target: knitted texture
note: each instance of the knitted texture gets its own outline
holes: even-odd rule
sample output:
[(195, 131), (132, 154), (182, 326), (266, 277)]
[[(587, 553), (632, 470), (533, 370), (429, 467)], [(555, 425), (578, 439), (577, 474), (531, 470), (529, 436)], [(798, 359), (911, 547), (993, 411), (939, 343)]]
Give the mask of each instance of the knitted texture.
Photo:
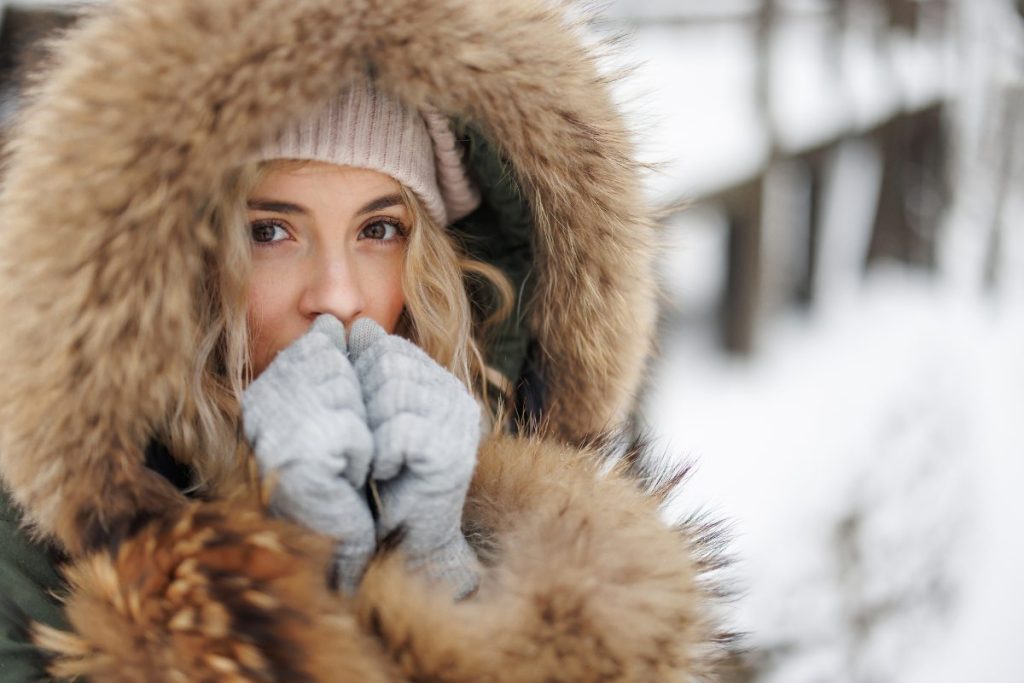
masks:
[(455, 138), (448, 118), (438, 111), (430, 108), (424, 109), (422, 113), (434, 145), (437, 181), (446, 206), (449, 221), (454, 222), (472, 213), (481, 204), (481, 195), (477, 187), (467, 176), (461, 148)]
[(259, 160), (282, 159), (311, 160), (378, 171), (391, 177), (415, 193), (430, 216), (442, 226), (466, 216), (479, 205), (480, 197), (466, 174), (460, 150), (446, 117), (435, 110), (420, 112), (408, 108), (395, 98), (365, 85), (352, 85), (318, 112), (286, 129), (278, 138), (261, 149)]
[(375, 455), (369, 476), (377, 481), (381, 499), (377, 528), (380, 539), (401, 528), (400, 548), (414, 568), (423, 568), (430, 577), (446, 581), (453, 589), (456, 600), (473, 592), (478, 584), (479, 565), (461, 530), (462, 511), (475, 464), (480, 435), (480, 407), (464, 385), (414, 344), (398, 336), (388, 335), (373, 319), (361, 318), (351, 326), (348, 350), (363, 390), (368, 424), (375, 443)]
[(363, 489), (373, 454), (373, 439), (366, 425), (362, 393), (354, 370), (346, 356), (343, 324), (330, 315), (320, 315), (307, 333), (280, 352), (259, 377), (245, 390), (242, 401), (244, 429), (264, 478), (277, 478), (271, 497), (271, 512), (338, 540), (334, 566), (341, 589), (353, 593), (376, 546), (374, 523)]

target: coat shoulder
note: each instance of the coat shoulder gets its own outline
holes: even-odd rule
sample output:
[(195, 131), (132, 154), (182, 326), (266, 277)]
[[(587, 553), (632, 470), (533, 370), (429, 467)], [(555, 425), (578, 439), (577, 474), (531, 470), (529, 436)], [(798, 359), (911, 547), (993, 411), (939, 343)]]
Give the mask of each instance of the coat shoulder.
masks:
[(61, 596), (65, 594), (66, 587), (58, 568), (59, 556), (54, 548), (34, 538), (22, 524), (21, 515), (6, 491), (0, 489), (0, 683), (18, 683), (39, 680), (45, 676), (46, 657), (31, 641), (29, 631), (32, 622), (42, 623), (57, 628), (64, 628), (66, 624), (61, 605)]

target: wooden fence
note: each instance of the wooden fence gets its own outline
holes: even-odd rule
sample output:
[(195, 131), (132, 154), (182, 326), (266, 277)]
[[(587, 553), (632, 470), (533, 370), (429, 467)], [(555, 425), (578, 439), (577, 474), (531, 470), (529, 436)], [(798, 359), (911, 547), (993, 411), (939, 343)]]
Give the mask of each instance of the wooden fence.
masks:
[[(946, 34), (953, 29), (952, 0), (831, 0), (800, 8), (777, 0), (764, 0), (748, 10), (718, 15), (704, 8), (688, 16), (685, 1), (670, 16), (620, 17), (626, 29), (643, 42), (645, 29), (654, 26), (698, 27), (703, 24), (731, 22), (752, 26), (756, 67), (755, 87), (761, 125), (768, 134), (770, 149), (758, 171), (743, 180), (677, 199), (687, 199), (690, 206), (713, 205), (726, 215), (725, 279), (720, 294), (720, 341), (725, 350), (737, 354), (750, 354), (756, 347), (758, 326), (771, 311), (765, 310), (768, 301), (803, 307), (814, 305), (818, 297), (820, 247), (826, 224), (824, 210), (832, 162), (840, 147), (854, 140), (874, 147), (881, 158), (882, 174), (873, 224), (861, 268), (866, 269), (879, 260), (894, 260), (928, 269), (935, 267), (941, 216), (949, 197), (949, 155), (945, 98), (939, 91), (917, 101), (897, 100), (886, 112), (866, 126), (851, 122), (809, 145), (787, 145), (779, 134), (772, 82), (772, 41), (780, 24), (796, 15), (823, 25), (838, 45), (848, 32), (868, 31), (880, 47), (895, 33), (906, 41)], [(790, 217), (792, 229), (806, 231), (791, 241), (800, 245), (798, 278), (777, 278), (767, 271), (774, 266), (766, 256), (764, 221), (769, 175), (780, 166), (799, 167), (806, 186), (804, 208), (808, 215)], [(870, 8), (885, 21), (868, 26), (852, 21), (851, 16)], [(931, 203), (911, 201), (921, 195), (940, 199)], [(766, 291), (772, 287), (784, 287), (786, 291)], [(837, 69), (836, 79), (845, 78)]]

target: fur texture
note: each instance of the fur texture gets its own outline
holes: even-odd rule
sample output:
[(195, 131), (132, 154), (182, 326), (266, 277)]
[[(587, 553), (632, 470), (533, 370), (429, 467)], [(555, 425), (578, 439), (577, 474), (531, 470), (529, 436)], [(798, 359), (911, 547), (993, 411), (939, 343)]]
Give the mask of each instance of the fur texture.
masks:
[(406, 575), (400, 558), (384, 555), (369, 569), (359, 599), (359, 615), (369, 631), (378, 634), (409, 680), (468, 681), (698, 681), (711, 677), (716, 651), (706, 592), (697, 579), (700, 568), (692, 561), (692, 529), (683, 529), (684, 544), (658, 521), (657, 499), (645, 494), (620, 466), (605, 474), (600, 473), (601, 453), (535, 441), (496, 439), (483, 447), (466, 511), (466, 525), (474, 531), (488, 566), (475, 599), (453, 604), (440, 593), (426, 589), (420, 577)]
[(96, 554), (78, 563), (66, 573), (72, 592), (65, 611), (78, 636), (37, 625), (35, 642), (57, 657), (49, 670), (57, 677), (121, 683), (170, 683), (266, 681), (364, 681), (378, 683), (399, 679), (378, 643), (361, 630), (341, 597), (328, 590), (325, 578), (330, 549), (325, 540), (284, 523), (265, 519), (258, 509), (247, 509), (236, 502), (232, 504), (191, 504), (177, 521), (155, 523), (114, 551)]
[(565, 682), (702, 681), (711, 679), (720, 649), (708, 605), (712, 588), (698, 579), (706, 569), (695, 524), (669, 530), (658, 520), (659, 497), (650, 495), (648, 478), (639, 478), (628, 457), (609, 467), (604, 452), (500, 436), (483, 445), (463, 521), (485, 563), (480, 590), (472, 599), (453, 604), (446, 586), (434, 587), (419, 573), (408, 572), (403, 556), (384, 551), (370, 566), (353, 605), (326, 591), (323, 576), (326, 554), (322, 542), (284, 524), (268, 520), (244, 505), (192, 504), (175, 524), (154, 523), (115, 552), (95, 554), (68, 572), (73, 589), (67, 610), (77, 635), (37, 628), (37, 642), (55, 655), (53, 674), (120, 683), (177, 683), (187, 681), (466, 681)]

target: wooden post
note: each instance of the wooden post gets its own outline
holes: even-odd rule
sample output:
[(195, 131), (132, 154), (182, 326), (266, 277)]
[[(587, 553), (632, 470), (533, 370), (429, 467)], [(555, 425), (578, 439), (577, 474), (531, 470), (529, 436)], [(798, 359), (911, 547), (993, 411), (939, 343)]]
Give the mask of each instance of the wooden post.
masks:
[[(722, 302), (721, 332), (723, 345), (727, 352), (744, 355), (750, 354), (754, 350), (759, 309), (762, 268), (762, 215), (764, 174), (726, 194), (725, 205), (729, 227), (726, 284)], [(755, 84), (760, 118), (770, 137), (771, 150), (766, 168), (770, 168), (777, 150), (775, 125), (770, 104), (771, 90), (770, 45), (775, 9), (775, 0), (762, 0), (757, 19), (756, 35), (757, 73)]]
[(723, 344), (726, 350), (732, 353), (747, 355), (754, 351), (760, 297), (762, 240), (761, 220), (763, 197), (763, 177), (759, 177), (729, 194), (726, 208), (729, 226), (728, 251), (727, 255), (728, 263), (722, 315)]
[(932, 268), (936, 265), (938, 225), (948, 197), (945, 161), (946, 154), (941, 105), (935, 105), (922, 111), (899, 116), (881, 127), (877, 136), (883, 155), (883, 175), (877, 215), (868, 252), (868, 266), (878, 260), (889, 258), (908, 264)]
[(814, 304), (816, 297), (815, 284), (818, 278), (819, 256), (827, 181), (827, 160), (834, 149), (831, 147), (817, 150), (805, 156), (808, 182), (808, 210), (804, 268), (795, 295), (798, 304), (808, 308)]
[(886, 4), (889, 14), (890, 24), (897, 28), (903, 29), (909, 32), (914, 32), (917, 28), (919, 24), (920, 12), (920, 4), (919, 0), (886, 0)]
[(1007, 87), (999, 94), (998, 105), (1000, 113), (995, 135), (1000, 142), (997, 159), (994, 163), (996, 170), (995, 180), (994, 219), (989, 231), (984, 277), (986, 286), (994, 288), (999, 285), (1004, 273), (1000, 271), (1003, 264), (1002, 254), (1009, 220), (1007, 213), (1007, 201), (1014, 183), (1018, 183), (1024, 175), (1024, 126), (1021, 119), (1024, 114), (1024, 88)]

